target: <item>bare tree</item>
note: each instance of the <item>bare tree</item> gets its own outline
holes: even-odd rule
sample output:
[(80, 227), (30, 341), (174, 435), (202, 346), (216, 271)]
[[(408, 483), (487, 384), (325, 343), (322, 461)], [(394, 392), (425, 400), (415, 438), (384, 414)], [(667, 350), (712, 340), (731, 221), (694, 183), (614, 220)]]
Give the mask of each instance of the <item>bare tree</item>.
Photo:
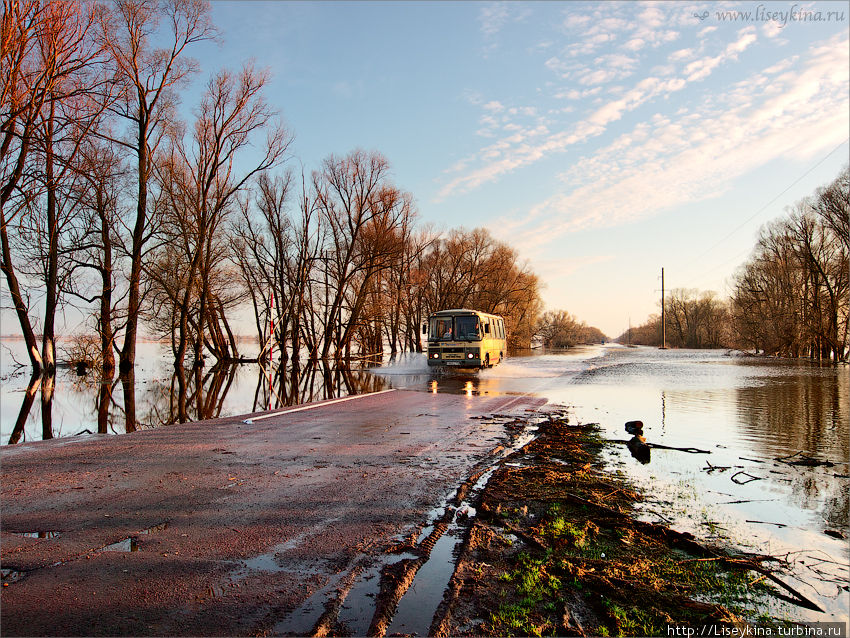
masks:
[(302, 175), (301, 192), (293, 212), (292, 208), (293, 175), (289, 172), (273, 177), (264, 174), (258, 179), (255, 197), (242, 200), (239, 219), (232, 229), (233, 239), (231, 243), (233, 254), (251, 298), (260, 348), (260, 361), (265, 362), (273, 351), (283, 362), (291, 356), (297, 362), (303, 344), (315, 355), (316, 335), (309, 327), (312, 308), (309, 292), (310, 279), (319, 263), (320, 241), (319, 219), (315, 207), (315, 200), (307, 189)]
[[(120, 211), (119, 202), (125, 169), (114, 148), (92, 136), (82, 147), (76, 165), (77, 177), (74, 184), (73, 196), (79, 203), (81, 211), (68, 243), (73, 249), (70, 254), (72, 265), (66, 285), (67, 294), (85, 303), (98, 303), (95, 312), (95, 329), (101, 341), (102, 372), (110, 378), (115, 368), (116, 305), (119, 301), (116, 291), (117, 282), (116, 265), (116, 245)], [(95, 277), (89, 278), (86, 273), (92, 273)]]
[[(216, 32), (210, 21), (208, 4), (199, 0), (173, 0), (163, 3), (153, 0), (118, 0), (102, 13), (100, 40), (110, 53), (116, 79), (123, 89), (122, 98), (111, 110), (115, 115), (127, 121), (129, 129), (127, 138), (111, 137), (111, 141), (132, 151), (136, 158), (137, 200), (129, 252), (130, 266), (128, 293), (127, 320), (119, 367), (124, 371), (134, 366), (141, 297), (140, 293), (144, 246), (150, 238), (148, 197), (150, 182), (154, 168), (154, 158), (165, 133), (174, 122), (174, 110), (177, 99), (176, 91), (197, 69), (196, 63), (185, 55), (186, 49), (195, 43), (213, 38)], [(165, 39), (165, 46), (157, 47), (154, 43)], [(160, 30), (161, 21), (167, 25)]]
[(314, 173), (313, 182), (317, 208), (327, 231), (327, 244), (323, 286), (325, 295), (323, 317), (321, 358), (326, 361), (332, 352), (335, 358), (341, 358), (349, 348), (365, 305), (372, 277), (389, 267), (400, 248), (393, 236), (413, 215), (412, 198), (389, 183), (389, 164), (381, 154), (356, 150), (342, 158), (332, 156), (324, 161), (322, 170)]
[[(209, 348), (217, 358), (228, 358), (233, 339), (225, 340), (221, 331), (226, 324), (223, 296), (228, 286), (217, 286), (216, 272), (226, 266), (228, 244), (222, 233), (228, 216), (237, 204), (236, 198), (253, 177), (284, 161), (291, 138), (283, 125), (274, 121), (275, 113), (266, 103), (261, 93), (269, 75), (254, 69), (249, 63), (237, 74), (224, 70), (212, 77), (200, 105), (191, 140), (188, 144), (179, 136), (172, 137), (169, 157), (157, 165), (158, 183), (167, 205), (163, 231), (169, 238), (166, 247), (168, 262), (178, 267), (171, 274), (173, 280), (169, 295), (173, 298), (176, 316), (175, 368), (178, 372), (178, 383), (190, 341), (195, 354), (194, 366), (200, 366), (210, 330), (216, 346)], [(240, 158), (258, 134), (266, 133), (265, 144), (258, 158), (243, 169)]]
[(738, 274), (733, 302), (733, 315), (736, 332), (741, 345), (774, 354), (793, 357), (806, 356), (819, 359), (846, 360), (850, 317), (850, 243), (847, 236), (850, 179), (846, 168), (833, 183), (817, 191), (814, 197), (802, 200), (787, 216), (774, 222), (763, 229), (754, 253)]
[[(57, 249), (56, 191), (57, 187), (56, 130), (57, 117), (64, 117), (65, 125), (85, 129), (83, 109), (93, 88), (88, 69), (95, 61), (99, 52), (91, 40), (92, 6), (88, 4), (33, 0), (29, 2), (5, 1), (2, 21), (2, 54), (0, 58), (2, 113), (0, 117), (0, 174), (0, 247), (2, 251), (2, 266), (34, 371), (39, 372), (45, 364), (51, 369), (55, 363), (52, 322), (57, 302)], [(32, 210), (39, 191), (46, 192), (45, 212), (47, 228), (46, 305), (43, 348), (46, 354), (39, 352), (31, 319), (27, 294), (22, 290), (13, 258), (8, 229), (20, 215)], [(40, 152), (44, 169), (32, 175), (26, 168), (34, 153)], [(83, 134), (77, 129), (74, 139), (80, 140)], [(70, 156), (66, 154), (62, 166), (67, 167)]]

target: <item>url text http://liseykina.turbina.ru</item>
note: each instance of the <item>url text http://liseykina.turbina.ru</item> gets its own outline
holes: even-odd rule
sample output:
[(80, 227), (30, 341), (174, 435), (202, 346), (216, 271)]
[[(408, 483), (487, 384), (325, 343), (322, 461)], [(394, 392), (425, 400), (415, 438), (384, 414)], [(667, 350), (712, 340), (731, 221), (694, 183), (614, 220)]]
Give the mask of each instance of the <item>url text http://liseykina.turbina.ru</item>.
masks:
[(830, 4), (828, 9), (824, 9), (815, 5), (802, 5), (794, 4), (788, 8), (778, 8), (773, 5), (759, 4), (755, 8), (746, 10), (732, 10), (728, 9), (696, 12), (692, 15), (702, 21), (711, 18), (719, 22), (742, 23), (774, 23), (781, 28), (793, 23), (818, 23), (829, 22), (838, 23), (845, 22), (847, 18), (847, 12), (841, 4)]
[(848, 625), (844, 622), (811, 622), (791, 624), (786, 626), (770, 626), (755, 624), (744, 624), (740, 626), (734, 626), (714, 624), (696, 625), (667, 625), (664, 635), (670, 638), (786, 638), (848, 638)]

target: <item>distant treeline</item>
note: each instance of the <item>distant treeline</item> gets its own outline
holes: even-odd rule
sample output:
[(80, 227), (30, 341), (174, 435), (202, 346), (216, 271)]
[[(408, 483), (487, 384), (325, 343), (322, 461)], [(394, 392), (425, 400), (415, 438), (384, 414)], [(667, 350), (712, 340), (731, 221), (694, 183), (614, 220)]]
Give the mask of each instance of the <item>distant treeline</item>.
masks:
[(538, 278), (510, 247), (483, 230), (454, 229), (445, 234), (417, 224), (414, 197), (393, 183), (389, 163), (380, 153), (358, 150), (326, 158), (314, 172), (292, 171), (291, 134), (263, 95), (270, 75), (247, 62), (241, 69), (212, 72), (190, 123), (178, 118), (179, 97), (199, 66), (189, 55), (197, 43), (217, 37), (207, 2), (117, 0), (109, 3), (24, 0), (5, 4), (2, 17), (0, 179), (0, 233), (6, 300), (15, 309), (34, 373), (52, 375), (56, 364), (55, 321), (67, 303), (90, 313), (90, 327), (97, 335), (97, 359), (104, 372), (133, 370), (139, 326), (171, 340), (176, 370), (202, 365), (202, 360), (239, 361), (235, 323), (247, 307), (261, 347), (260, 360), (293, 358), (329, 360), (418, 349), (422, 321), (432, 310), (469, 307), (505, 316), (512, 345), (529, 345), (541, 307)]
[(579, 320), (566, 311), (559, 310), (544, 312), (538, 323), (536, 337), (540, 339), (545, 347), (558, 348), (564, 348), (582, 344), (592, 344), (606, 341), (607, 337), (602, 331)]
[[(667, 342), (669, 346), (693, 348), (727, 347), (785, 357), (808, 357), (822, 360), (847, 361), (850, 332), (850, 168), (845, 168), (834, 181), (798, 203), (784, 216), (763, 227), (751, 258), (736, 272), (734, 291), (730, 300), (719, 299), (715, 293), (680, 289), (672, 290), (665, 303)], [(620, 336), (617, 341), (659, 346), (662, 340), (661, 317), (653, 314), (646, 323)]]

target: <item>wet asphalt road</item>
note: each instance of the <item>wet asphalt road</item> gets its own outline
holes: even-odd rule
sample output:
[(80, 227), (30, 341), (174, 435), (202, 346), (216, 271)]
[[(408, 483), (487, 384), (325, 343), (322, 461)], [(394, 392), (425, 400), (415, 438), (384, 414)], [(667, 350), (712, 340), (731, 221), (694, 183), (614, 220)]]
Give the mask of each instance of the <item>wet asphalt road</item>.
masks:
[(305, 633), (318, 618), (293, 615), (318, 592), (330, 591), (356, 569), (365, 568), (405, 537), (417, 533), (449, 495), (505, 442), (503, 422), (469, 418), (486, 415), (523, 412), (539, 406), (544, 400), (523, 396), (482, 397), (399, 390), (292, 408), (246, 424), (241, 416), (115, 436), (96, 436), (5, 446), (0, 451), (2, 497), (0, 562), (4, 571), (0, 613), (2, 635), (249, 635), (264, 631)]

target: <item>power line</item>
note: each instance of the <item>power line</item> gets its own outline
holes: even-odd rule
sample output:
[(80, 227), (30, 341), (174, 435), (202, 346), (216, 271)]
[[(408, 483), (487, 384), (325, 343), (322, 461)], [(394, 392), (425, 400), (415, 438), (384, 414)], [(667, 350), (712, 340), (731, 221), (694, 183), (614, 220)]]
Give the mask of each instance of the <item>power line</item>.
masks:
[(850, 140), (848, 137), (828, 153), (790, 184), (781, 192), (760, 208), (752, 215), (720, 240), (718, 241), (693, 260), (695, 263), (741, 229), (793, 187), (830, 157), (835, 152)]

